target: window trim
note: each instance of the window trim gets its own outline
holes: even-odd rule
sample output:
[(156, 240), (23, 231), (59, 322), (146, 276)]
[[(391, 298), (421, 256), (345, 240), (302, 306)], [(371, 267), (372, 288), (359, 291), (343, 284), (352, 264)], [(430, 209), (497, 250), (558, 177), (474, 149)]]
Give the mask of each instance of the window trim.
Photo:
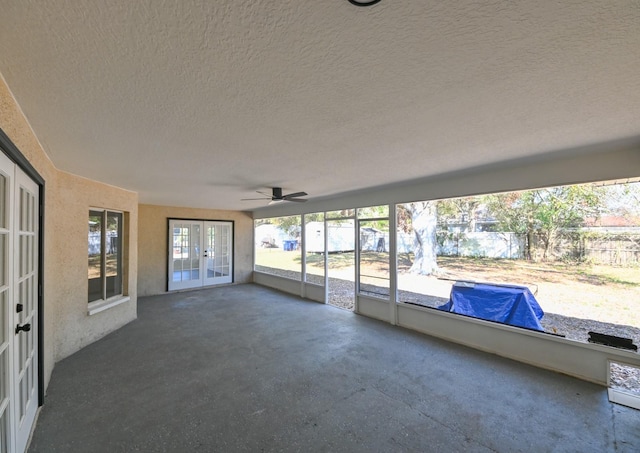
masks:
[[(106, 219), (109, 214), (117, 214), (121, 215), (120, 238), (119, 250), (121, 263), (120, 266), (121, 291), (117, 294), (111, 297), (98, 299), (93, 301), (87, 302), (87, 314), (90, 316), (130, 301), (130, 297), (128, 293), (126, 273), (128, 256), (128, 242), (126, 239), (129, 219), (127, 212), (119, 210), (99, 207), (89, 207), (88, 211), (89, 215), (93, 212), (101, 212), (103, 215), (103, 224), (106, 228)], [(106, 264), (105, 260), (101, 259), (101, 285), (103, 293), (103, 298), (106, 294), (106, 272), (105, 268)], [(106, 254), (106, 242), (105, 240), (106, 230), (101, 228), (101, 255)]]
[(116, 306), (130, 301), (130, 296), (126, 295), (118, 295), (113, 297), (106, 300), (101, 299), (88, 303), (88, 315), (90, 316)]

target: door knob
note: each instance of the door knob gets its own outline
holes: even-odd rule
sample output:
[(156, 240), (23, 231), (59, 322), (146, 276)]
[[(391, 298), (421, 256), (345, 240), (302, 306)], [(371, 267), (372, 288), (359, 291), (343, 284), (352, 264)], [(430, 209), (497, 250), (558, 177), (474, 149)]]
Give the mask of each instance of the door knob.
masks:
[(18, 303), (16, 306), (16, 313), (18, 313), (22, 312), (24, 308), (23, 304)]
[(21, 326), (19, 325), (16, 326), (15, 332), (17, 335), (20, 331), (29, 332), (31, 329), (31, 325), (28, 323)]

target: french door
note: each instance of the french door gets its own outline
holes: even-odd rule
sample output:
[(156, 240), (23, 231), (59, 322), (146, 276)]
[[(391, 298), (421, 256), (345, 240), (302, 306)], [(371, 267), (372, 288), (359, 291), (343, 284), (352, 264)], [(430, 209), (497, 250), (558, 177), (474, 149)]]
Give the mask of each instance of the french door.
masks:
[(233, 282), (233, 222), (225, 221), (206, 221), (169, 219), (169, 252), (168, 287), (169, 291), (193, 288)]
[(38, 230), (39, 186), (1, 152), (0, 154), (0, 453), (14, 452), (21, 453), (25, 451), (38, 406), (38, 353), (37, 349), (38, 315)]

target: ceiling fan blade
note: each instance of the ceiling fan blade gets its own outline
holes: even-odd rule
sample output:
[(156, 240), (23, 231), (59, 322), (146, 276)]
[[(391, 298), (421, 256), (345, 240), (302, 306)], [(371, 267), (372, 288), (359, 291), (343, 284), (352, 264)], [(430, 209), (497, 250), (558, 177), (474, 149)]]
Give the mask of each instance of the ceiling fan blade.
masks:
[(264, 198), (249, 198), (241, 199), (241, 201), (268, 200), (269, 200), (269, 205), (279, 203), (285, 201), (302, 202), (306, 202), (307, 200), (299, 197), (305, 196), (308, 194), (305, 192), (297, 192), (285, 195), (282, 194), (282, 189), (278, 187), (274, 187), (272, 190), (272, 194), (268, 194), (264, 192), (260, 191), (255, 191), (259, 194), (264, 195)]
[(302, 197), (302, 196), (306, 196), (308, 194), (305, 192), (295, 192), (297, 193), (288, 194), (284, 196), (284, 198), (290, 200), (293, 198)]

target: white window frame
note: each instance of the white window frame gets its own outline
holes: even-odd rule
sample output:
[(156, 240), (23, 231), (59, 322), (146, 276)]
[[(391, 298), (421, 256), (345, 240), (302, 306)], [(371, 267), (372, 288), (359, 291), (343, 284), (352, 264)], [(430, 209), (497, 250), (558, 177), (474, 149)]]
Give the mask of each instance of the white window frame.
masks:
[[(124, 239), (125, 234), (125, 230), (128, 226), (127, 217), (125, 212), (118, 210), (102, 208), (89, 207), (89, 215), (93, 212), (101, 212), (103, 217), (101, 228), (101, 261), (103, 268), (101, 274), (101, 287), (103, 294), (103, 298), (94, 301), (88, 302), (88, 315), (93, 315), (131, 300), (127, 293), (124, 275), (126, 267), (125, 257), (128, 255), (125, 249), (127, 245)], [(106, 298), (106, 273), (104, 268), (106, 260), (106, 219), (109, 213), (120, 214), (122, 219), (121, 232), (121, 237), (119, 239), (119, 250), (121, 262), (121, 277), (122, 281), (121, 286), (121, 291), (116, 295)]]

